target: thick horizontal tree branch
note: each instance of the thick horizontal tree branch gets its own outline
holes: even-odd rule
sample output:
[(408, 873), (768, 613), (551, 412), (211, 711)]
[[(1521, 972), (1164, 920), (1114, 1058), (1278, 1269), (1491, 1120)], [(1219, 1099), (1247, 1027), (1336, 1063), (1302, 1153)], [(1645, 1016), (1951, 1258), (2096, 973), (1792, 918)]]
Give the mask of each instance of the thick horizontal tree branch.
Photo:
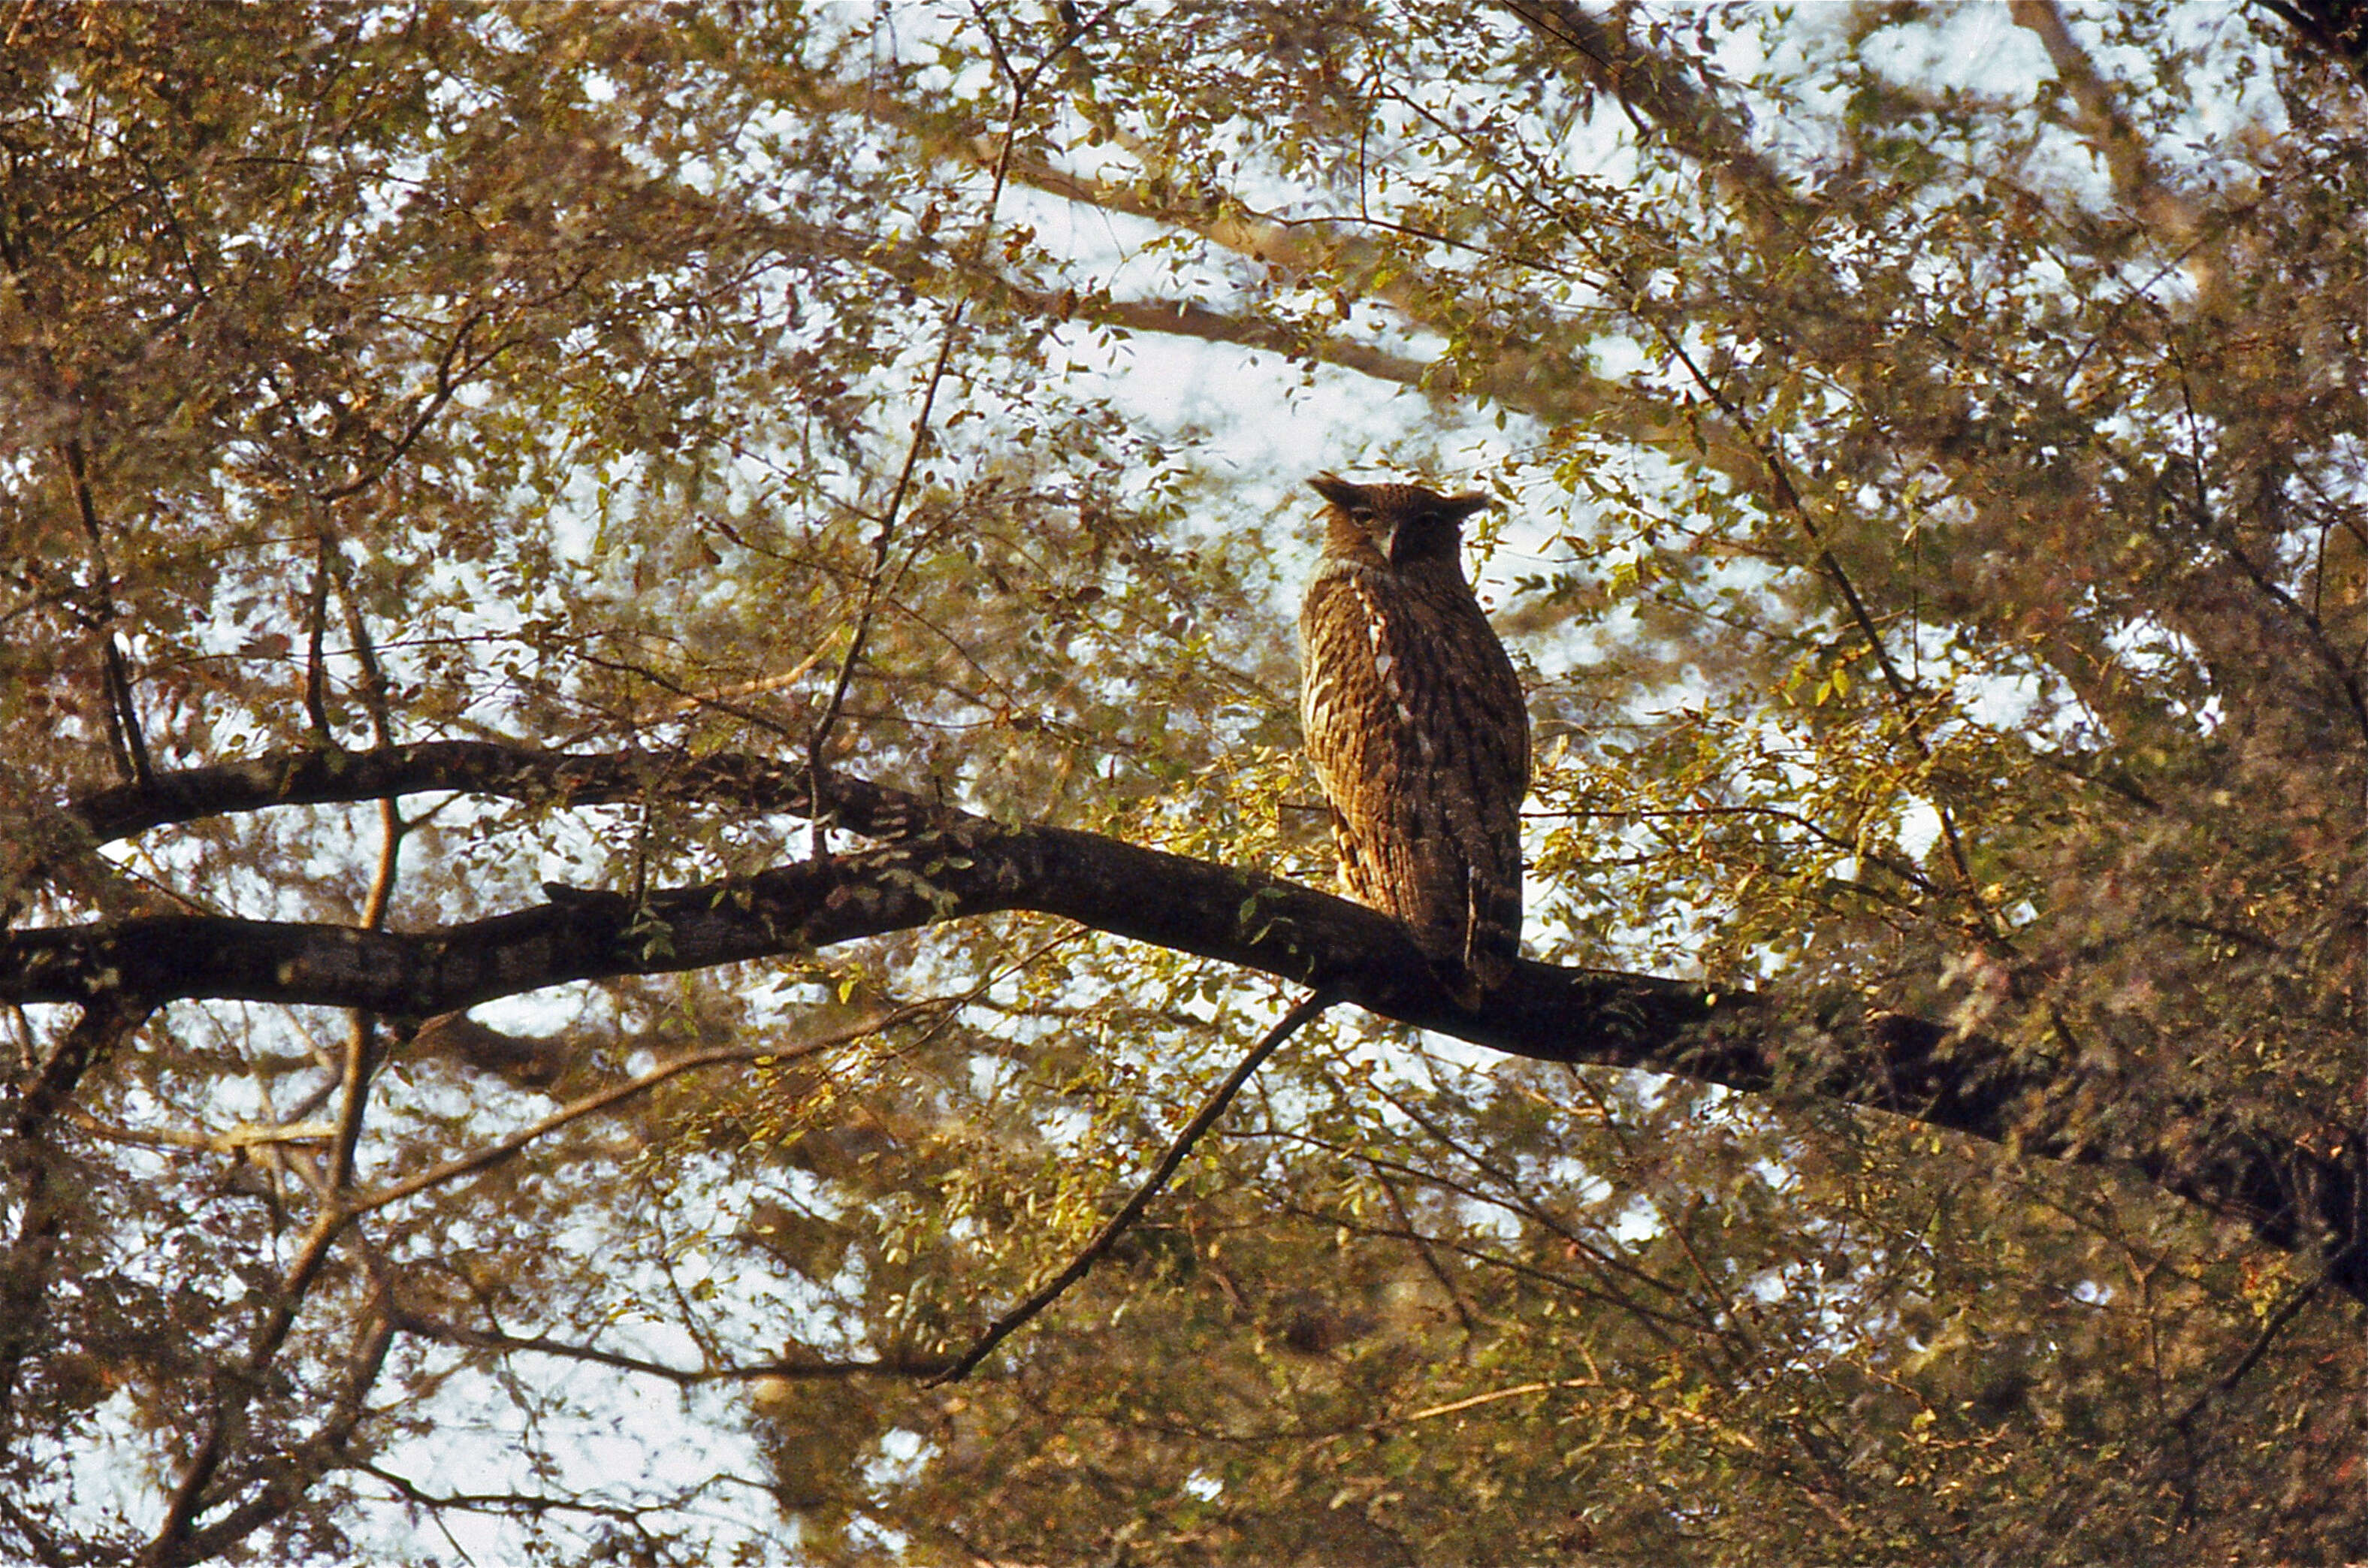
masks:
[[(1737, 994), (1677, 980), (1526, 963), (1475, 1012), (1442, 992), (1402, 926), (1374, 911), (1275, 878), (1059, 827), (999, 824), (879, 784), (833, 775), (823, 807), (851, 830), (891, 842), (868, 851), (800, 861), (728, 881), (652, 892), (638, 905), (619, 893), (555, 890), (554, 903), (449, 928), (405, 934), (324, 925), (176, 916), (17, 932), (0, 941), (0, 1001), (152, 1006), (190, 997), (335, 1006), (422, 1018), (551, 985), (772, 958), (993, 912), (1028, 910), (1324, 989), (1380, 1016), (1529, 1058), (1670, 1074), (1748, 1092), (1833, 1099), (2013, 1146), (2025, 1154), (2086, 1163), (2126, 1163), (2164, 1188), (2246, 1221), (2261, 1239), (2286, 1251), (2327, 1254), (2329, 1282), (2368, 1301), (2360, 1140), (2330, 1136), (2309, 1147), (2205, 1105), (2155, 1104), (2141, 1132), (2096, 1114), (2120, 1098), (2112, 1079), (1915, 1018)], [(147, 788), (111, 790), (76, 803), (81, 816), (101, 838), (227, 812), (452, 789), (565, 804), (662, 798), (801, 815), (814, 809), (802, 767), (749, 756), (553, 754), (485, 742), (448, 742), (360, 754), (299, 753), (157, 777)]]

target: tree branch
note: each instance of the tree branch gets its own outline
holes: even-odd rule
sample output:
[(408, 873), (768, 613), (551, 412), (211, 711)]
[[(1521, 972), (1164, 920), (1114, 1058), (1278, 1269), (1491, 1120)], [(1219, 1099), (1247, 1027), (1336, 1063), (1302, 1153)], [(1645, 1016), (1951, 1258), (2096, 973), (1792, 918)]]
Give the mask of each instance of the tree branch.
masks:
[[(1039, 290), (981, 263), (973, 264), (1006, 305), (1045, 319), (1075, 316), (1132, 330), (1235, 344), (1313, 359), (1428, 392), (1484, 397), (1555, 422), (1606, 421), (1635, 440), (1674, 440), (1688, 428), (1679, 413), (1634, 389), (1594, 375), (1585, 368), (1584, 337), (1543, 313), (1503, 335), (1508, 346), (1478, 366), (1412, 358), (1338, 333), (1297, 332), (1272, 321), (1180, 300), (1080, 300), (1073, 293)], [(1076, 172), (1025, 149), (1010, 156), (1008, 179), (1041, 193), (1093, 209), (1184, 230), (1258, 267), (1299, 279), (1336, 279), (1344, 294), (1389, 306), (1411, 324), (1452, 337), (1457, 331), (1441, 309), (1463, 294), (1409, 255), (1390, 253), (1372, 240), (1377, 224), (1365, 216), (1282, 220), (1260, 211), (1198, 172), (1181, 176), (1162, 163), (1156, 148), (1131, 143), (1151, 179), (1107, 178)], [(996, 139), (934, 126), (918, 110), (864, 87), (814, 84), (803, 95), (815, 112), (851, 112), (911, 139), (924, 153), (984, 170), (1000, 167)], [(871, 242), (854, 253), (915, 288), (942, 288), (930, 273), (952, 263)], [(1429, 244), (1455, 244), (1430, 233), (1418, 237)]]
[(2251, 0), (2300, 32), (2314, 46), (2351, 66), (2368, 80), (2368, 3), (2358, 0)]
[(2079, 110), (2079, 129), (2106, 162), (2117, 199), (2133, 215), (2160, 235), (2170, 249), (2191, 244), (2198, 237), (2198, 220), (2192, 206), (2166, 186), (2142, 138), (2086, 51), (2076, 39), (2057, 0), (2013, 0), (2009, 11), (2015, 23), (2038, 36), (2058, 76)]
[[(279, 806), (349, 803), (417, 792), (456, 790), (562, 807), (637, 802), (648, 799), (690, 801), (752, 812), (807, 815), (814, 806), (804, 766), (742, 754), (564, 754), (496, 742), (449, 741), (402, 745), (359, 753), (307, 749), (159, 774), (147, 788), (124, 785), (74, 798), (70, 808), (103, 844), (157, 827)], [(827, 781), (825, 806), (838, 824), (872, 839), (897, 839), (963, 818), (917, 795), (836, 775)]]
[[(1746, 1092), (1831, 1098), (2078, 1164), (2126, 1163), (2167, 1190), (2244, 1220), (2265, 1243), (2293, 1252), (2326, 1251), (2331, 1281), (2368, 1301), (2368, 1256), (2360, 1244), (2362, 1150), (2356, 1136), (2317, 1148), (2209, 1105), (2155, 1099), (2144, 1128), (2100, 1127), (2094, 1109), (2125, 1085), (1929, 1021), (1803, 998), (1755, 997), (1680, 981), (1523, 962), (1481, 1011), (1466, 1011), (1440, 989), (1401, 925), (1375, 912), (1259, 872), (1189, 858), (1062, 827), (997, 824), (877, 784), (834, 775), (825, 806), (853, 830), (893, 842), (862, 853), (810, 859), (712, 884), (650, 892), (639, 904), (615, 892), (565, 892), (560, 902), (447, 928), (405, 934), (320, 925), (176, 915), (17, 932), (0, 940), (0, 1001), (64, 1004), (113, 994), (150, 1006), (191, 997), (361, 1007), (416, 1019), (562, 983), (695, 969), (773, 957), (990, 913), (1024, 909), (1326, 990), (1375, 1014), (1520, 1056), (1679, 1075)], [(762, 811), (811, 811), (803, 767), (731, 755), (685, 760), (546, 754), (489, 743), (442, 743), (362, 755), (291, 755), (159, 777), (151, 791), (109, 790), (83, 803), (85, 818), (102, 836), (216, 812), (425, 790), (462, 790), (582, 803), (650, 790)], [(646, 941), (650, 922), (666, 926), (667, 943)]]
[(1499, 6), (1523, 23), (1578, 79), (1611, 94), (1634, 116), (1640, 113), (1677, 150), (1705, 167), (1763, 245), (1782, 242), (1800, 221), (1799, 202), (1777, 167), (1751, 148), (1748, 135), (1728, 108), (1713, 93), (1695, 84), (1685, 66), (1640, 44), (1627, 26), (1598, 18), (1573, 0), (1497, 0)]
[(1327, 1008), (1334, 999), (1321, 992), (1310, 994), (1287, 1012), (1208, 1096), (1130, 1198), (1066, 1265), (1014, 1306), (996, 1317), (966, 1350), (928, 1381), (932, 1387), (966, 1379), (1003, 1341), (1044, 1311), (1108, 1254), (1144, 1213), (1195, 1145), (1227, 1108), (1237, 1093), (1269, 1055), (1307, 1022)]
[(110, 1051), (144, 1021), (149, 1010), (117, 991), (100, 988), (84, 1004), (81, 1017), (28, 1081), (18, 1084), (6, 1122), (6, 1164), (18, 1181), (17, 1228), (0, 1262), (0, 1450), (13, 1443), (18, 1372), (39, 1339), (65, 1216), (48, 1127), (92, 1062)]

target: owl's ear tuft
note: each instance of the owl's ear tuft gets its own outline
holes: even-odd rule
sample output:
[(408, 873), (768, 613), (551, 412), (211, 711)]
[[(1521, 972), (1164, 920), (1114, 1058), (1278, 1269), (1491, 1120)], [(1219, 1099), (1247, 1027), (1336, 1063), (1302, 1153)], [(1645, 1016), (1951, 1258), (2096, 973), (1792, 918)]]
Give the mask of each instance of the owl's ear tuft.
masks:
[(1492, 498), (1484, 492), (1465, 492), (1456, 494), (1443, 497), (1440, 511), (1448, 521), (1457, 522), (1488, 506)]
[(1327, 471), (1307, 480), (1309, 486), (1329, 502), (1346, 510), (1350, 510), (1368, 505), (1364, 487), (1352, 483)]

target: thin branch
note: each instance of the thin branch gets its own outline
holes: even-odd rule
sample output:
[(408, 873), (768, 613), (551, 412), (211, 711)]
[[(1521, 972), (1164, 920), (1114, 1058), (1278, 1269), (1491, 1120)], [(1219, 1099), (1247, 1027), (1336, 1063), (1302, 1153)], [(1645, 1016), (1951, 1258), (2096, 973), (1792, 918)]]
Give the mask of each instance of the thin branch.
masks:
[(1803, 813), (1759, 803), (1713, 807), (1554, 808), (1526, 810), (1521, 814), (1524, 818), (1539, 820), (1577, 819), (1613, 819), (1648, 822), (1722, 819), (1731, 817), (1764, 819), (1795, 825), (1815, 840), (1866, 860), (1927, 893), (1939, 894), (1942, 890), (1913, 864), (1868, 846), (1859, 840), (1837, 835)]
[(32, 1078), (21, 1086), (6, 1151), (7, 1163), (21, 1177), (17, 1229), (0, 1267), (0, 1447), (12, 1446), (17, 1375), (39, 1336), (63, 1221), (48, 1129), (93, 1062), (108, 1053), (144, 1021), (150, 1010), (116, 993), (102, 992), (84, 1005), (82, 1014)]
[(383, 1286), (379, 1300), (373, 1301), (346, 1375), (346, 1385), (314, 1433), (268, 1468), (253, 1495), (215, 1523), (193, 1532), (181, 1560), (195, 1562), (221, 1556), (260, 1527), (288, 1513), (311, 1485), (347, 1455), (347, 1445), (371, 1411), (366, 1397), (382, 1372), (395, 1336), (395, 1326), (384, 1311)]
[(1410, 1425), (1508, 1399), (1534, 1393), (1570, 1390), (1595, 1390), (1603, 1387), (1600, 1378), (1540, 1381), (1493, 1391), (1428, 1407), (1375, 1423), (1381, 1428)]
[[(6, 1494), (0, 1494), (0, 1516), (28, 1547), (34, 1561), (46, 1568), (68, 1568), (85, 1561), (80, 1551), (70, 1557), (62, 1544), (33, 1517), (17, 1507)], [(26, 0), (28, 10), (40, 0)]]
[[(951, 365), (969, 302), (966, 297), (956, 301), (951, 309), (913, 425), (905, 457), (881, 515), (865, 578), (863, 596), (847, 649), (821, 712), (814, 723), (807, 744), (807, 767), (820, 790), (827, 776), (826, 744), (841, 714), (884, 589), (887, 562), (900, 517), (920, 460), (934, 438), (932, 425), (935, 405)], [(1011, 99), (980, 223), (973, 236), (965, 265), (973, 269), (983, 261), (1009, 176), (1023, 111), (1042, 74), (1118, 6), (1121, 0), (1112, 0), (1090, 17), (1079, 19), (1024, 76), (1012, 78)], [(817, 814), (811, 821), (811, 851), (817, 858), (827, 853), (828, 815)], [(990, 19), (982, 14), (977, 17), (1007, 77), (1011, 71)]]
[[(1694, 1305), (1683, 1287), (1662, 1278), (1631, 1257), (1595, 1243), (1539, 1199), (1534, 1187), (1458, 1137), (1401, 1093), (1384, 1089), (1383, 1098), (1439, 1143), (1495, 1185), (1489, 1189), (1345, 1146), (1333, 1152), (1375, 1170), (1393, 1169), (1406, 1177), (1520, 1217), (1561, 1242), (1569, 1254), (1584, 1258), (1605, 1282), (1605, 1300), (1633, 1301), (1613, 1287), (1613, 1276), (1680, 1302)], [(1722, 1332), (1712, 1311), (1701, 1308), (1692, 1321), (1673, 1314), (1664, 1321), (1683, 1324), (1695, 1333), (1714, 1335)]]
[(68, 439), (63, 449), (68, 465), (79, 518), (90, 548), (97, 582), (95, 586), (110, 735), (120, 765), (135, 784), (145, 784), (153, 771), (134, 699), (126, 655), (113, 627), (119, 612), (114, 598), (114, 578), (97, 515), (85, 451), (80, 440)]
[(2080, 110), (2084, 133), (2105, 158), (2116, 196), (2132, 215), (2157, 229), (2170, 244), (2186, 247), (2195, 240), (2199, 225), (2193, 207), (2166, 187), (2142, 138), (2086, 51), (2076, 39), (2057, 0), (2012, 0), (2009, 12), (2016, 24), (2038, 36), (2056, 73)]
[(1240, 1089), (1263, 1062), (1297, 1030), (1338, 1000), (1337, 994), (1320, 989), (1308, 994), (1283, 1016), (1212, 1092), (1127, 1202), (1063, 1268), (995, 1322), (949, 1368), (928, 1381), (931, 1387), (963, 1380), (1012, 1334), (1037, 1316), (1089, 1271), (1133, 1225), (1199, 1141), (1223, 1114)]
[(352, 653), (361, 668), (360, 688), (377, 745), (382, 748), (393, 744), (389, 687), (356, 594), (351, 574), (335, 536), (323, 533), (327, 565), (336, 578)]
[[(1049, 292), (997, 272), (991, 275), (996, 299), (1053, 321), (1076, 318), (1130, 330), (1237, 345), (1328, 364), (1427, 392), (1484, 397), (1558, 422), (1603, 423), (1641, 441), (1666, 439), (1679, 426), (1674, 413), (1632, 389), (1591, 375), (1567, 328), (1547, 318), (1527, 321), (1486, 364), (1463, 366), (1410, 358), (1337, 335), (1296, 331), (1267, 319), (1224, 312), (1190, 300), (1080, 301), (1074, 291)], [(1406, 233), (1427, 246), (1471, 247), (1468, 241), (1357, 216), (1280, 218), (1265, 213), (1194, 172), (1189, 185), (1166, 187), (1167, 199), (1152, 199), (1135, 179), (1106, 180), (1073, 172), (1022, 151), (1010, 160), (1011, 179), (1061, 199), (1182, 228), (1261, 268), (1293, 277), (1338, 278), (1346, 292), (1390, 306), (1412, 322), (1454, 336), (1440, 316), (1441, 302), (1462, 297), (1412, 256), (1385, 253), (1360, 236), (1367, 230)], [(998, 153), (988, 138), (944, 134), (878, 95), (809, 84), (803, 96), (814, 111), (856, 113), (915, 140), (924, 153), (989, 168)], [(928, 268), (909, 251), (900, 257), (872, 244), (859, 254), (914, 287), (928, 286)], [(1147, 169), (1158, 172), (1156, 149), (1136, 148)], [(1539, 262), (1487, 251), (1481, 254), (1530, 266)]]
[(522, 1335), (478, 1328), (399, 1308), (395, 1315), (396, 1325), (407, 1334), (467, 1348), (510, 1354), (539, 1355), (607, 1367), (612, 1369), (660, 1379), (684, 1388), (717, 1382), (748, 1382), (769, 1379), (818, 1380), (869, 1376), (928, 1376), (943, 1367), (941, 1358), (890, 1358), (868, 1361), (779, 1360), (705, 1368), (685, 1367), (541, 1335)]
[(1673, 1347), (1683, 1340), (1700, 1340), (1706, 1332), (1700, 1322), (1657, 1307), (1621, 1290), (1609, 1279), (1598, 1286), (1530, 1262), (1508, 1253), (1498, 1253), (1452, 1236), (1430, 1236), (1373, 1222), (1349, 1213), (1286, 1204), (1283, 1212), (1353, 1235), (1406, 1244), (1426, 1244), (1481, 1266), (1617, 1311), (1661, 1346)]
[[(352, 1182), (356, 1153), (368, 1106), (371, 1078), (378, 1062), (376, 1019), (367, 1009), (353, 1010), (340, 1074), (340, 1105), (325, 1186), (333, 1199), (341, 1197)], [(393, 744), (388, 684), (374, 653), (369, 630), (336, 539), (324, 526), (319, 536), (321, 567), (336, 579), (351, 645), (361, 666), (361, 690), (375, 740), (381, 750)], [(384, 928), (407, 830), (395, 796), (387, 793), (377, 800), (381, 831), (380, 850), (359, 925), (364, 931)]]
[(800, 1059), (883, 1027), (894, 1016), (783, 1050), (727, 1049), (692, 1053), (568, 1107), (494, 1144), (359, 1199), (344, 1199), (333, 1185), (324, 1191), (326, 1204), (307, 1233), (239, 1368), (216, 1381), (203, 1431), (173, 1493), (163, 1519), (139, 1560), (143, 1568), (157, 1568), (187, 1559), (196, 1519), (223, 1457), (224, 1448), (262, 1374), (282, 1346), (338, 1235), (359, 1216), (455, 1179), (502, 1164), (552, 1130), (644, 1092), (686, 1071), (729, 1062), (768, 1062)]
[(315, 536), (315, 560), (307, 602), (307, 654), (304, 690), (304, 707), (313, 737), (325, 747), (336, 744), (327, 713), (324, 639), (329, 582), (329, 540), (325, 529)]
[(1373, 1177), (1382, 1189), (1400, 1227), (1415, 1238), (1411, 1244), (1423, 1266), (1446, 1296), (1464, 1336), (1463, 1351), (1468, 1358), (1471, 1344), (1479, 1337), (1480, 1324), (1459, 1283), (1446, 1271), (1427, 1237), (1417, 1235), (1415, 1222), (1396, 1185), (1375, 1166)]
[(531, 1124), (472, 1153), (448, 1160), (404, 1180), (346, 1200), (342, 1211), (352, 1216), (383, 1208), (463, 1177), (483, 1173), (502, 1165), (554, 1131), (641, 1096), (683, 1074), (723, 1065), (778, 1065), (834, 1050), (920, 1015), (959, 1004), (959, 997), (913, 1004), (814, 1039), (781, 1048), (726, 1047), (685, 1053), (623, 1082), (569, 1103)]
[(2217, 1379), (2172, 1418), (2171, 1426), (2184, 1431), (2211, 1402), (2233, 1392), (2293, 1320), (2319, 1292), (2328, 1281), (2328, 1272), (2323, 1268), (2314, 1278), (2297, 1288), (2272, 1311), (2246, 1351)]
[[(413, 415), (378, 463), (346, 483), (319, 492), (315, 499), (330, 504), (355, 495), (375, 484), (404, 457), (450, 400), (475, 374), (515, 346), (516, 338), (502, 338), (473, 358), (465, 355), (469, 336), (490, 312), (480, 309), (464, 315), (437, 359), (433, 384), (416, 398)], [(565, 294), (590, 274), (588, 265), (551, 292), (551, 298)]]
[[(1923, 730), (1917, 692), (1896, 666), (1881, 629), (1852, 578), (1839, 562), (1794, 485), (1778, 437), (1753, 426), (1719, 384), (1706, 373), (1673, 331), (1656, 318), (1651, 324), (1663, 345), (1685, 369), (1691, 381), (1761, 458), (1778, 511), (1793, 520), (1809, 543), (1816, 565), (1833, 585), (1865, 641), (1900, 717), (1904, 733), (1919, 760), (1929, 762), (1933, 755)], [(1942, 837), (1964, 892), (1993, 942), (2005, 943), (2004, 925), (1981, 891), (1951, 805), (1935, 795), (1930, 801), (1940, 823)]]
[[(819, 789), (826, 789), (826, 744), (842, 710), (876, 612), (897, 522), (920, 456), (930, 438), (934, 404), (948, 370), (967, 301), (959, 300), (951, 309), (913, 426), (905, 459), (893, 486), (872, 542), (871, 559), (865, 576), (863, 595), (847, 650), (840, 662), (830, 692), (806, 739), (808, 767)], [(817, 858), (828, 852), (827, 815), (816, 815), (811, 823), (811, 851)]]
[(347, 1188), (353, 1177), (356, 1154), (369, 1096), (369, 1085), (377, 1059), (374, 1015), (358, 1008), (352, 1014), (339, 1076), (339, 1108), (331, 1141), (326, 1191), (334, 1199)]
[(141, 1568), (160, 1568), (193, 1560), (193, 1532), (233, 1434), (242, 1426), (246, 1406), (262, 1383), (262, 1375), (280, 1351), (350, 1215), (333, 1206), (323, 1210), (306, 1234), (291, 1265), (285, 1270), (245, 1354), (235, 1368), (218, 1369), (210, 1389), (201, 1430), (168, 1501), (165, 1515), (136, 1561)]
[[(2148, 1477), (2158, 1474), (2173, 1452), (2173, 1445), (2192, 1436), (2196, 1420), (2214, 1403), (2234, 1391), (2300, 1312), (2328, 1281), (2328, 1271), (2322, 1269), (2317, 1277), (2294, 1290), (2270, 1315), (2247, 1349), (2227, 1370), (2197, 1393), (2178, 1413), (2160, 1422), (2123, 1460), (2124, 1465)], [(2016, 1532), (2024, 1539), (2069, 1539), (2104, 1500), (2101, 1494), (2084, 1494), (2068, 1500), (2073, 1506), (2056, 1510), (2048, 1517)]]
[[(352, 1180), (357, 1149), (369, 1101), (370, 1082), (379, 1062), (377, 1017), (368, 1010), (355, 1009), (351, 1015), (340, 1075), (340, 1105), (327, 1176), (328, 1192), (342, 1195)], [(387, 795), (378, 801), (381, 833), (380, 853), (359, 928), (377, 931), (384, 926), (406, 829), (394, 798)]]
[(1497, 0), (1536, 36), (1567, 52), (1581, 78), (1611, 93), (1642, 134), (1649, 134), (1637, 116), (1646, 116), (1667, 142), (1705, 167), (1745, 215), (1762, 246), (1785, 239), (1800, 217), (1798, 200), (1777, 168), (1751, 147), (1748, 134), (1713, 94), (1693, 85), (1685, 66), (1641, 48), (1624, 22), (1634, 14), (1617, 10), (1618, 23), (1598, 17), (1572, 0)]
[[(2166, 335), (2166, 349), (2178, 371), (2183, 415), (2188, 432), (2189, 449), (2183, 456), (2195, 497), (2191, 513), (2198, 530), (2236, 564), (2257, 591), (2300, 625), (2310, 652), (2325, 665), (2341, 692), (2364, 746), (2368, 746), (2368, 691), (2363, 689), (2359, 675), (2328, 633), (2318, 615), (2276, 581), (2251, 558), (2231, 527), (2222, 522), (2212, 502), (2203, 458), (2204, 443), (2190, 371), (2175, 335)], [(2362, 771), (2363, 801), (2368, 801), (2368, 771)]]
[(71, 1104), (62, 1110), (63, 1119), (81, 1132), (105, 1142), (148, 1148), (173, 1149), (234, 1156), (280, 1144), (327, 1144), (336, 1135), (335, 1123), (300, 1120), (271, 1123), (242, 1123), (218, 1132), (189, 1131), (168, 1129), (134, 1129), (105, 1121)]

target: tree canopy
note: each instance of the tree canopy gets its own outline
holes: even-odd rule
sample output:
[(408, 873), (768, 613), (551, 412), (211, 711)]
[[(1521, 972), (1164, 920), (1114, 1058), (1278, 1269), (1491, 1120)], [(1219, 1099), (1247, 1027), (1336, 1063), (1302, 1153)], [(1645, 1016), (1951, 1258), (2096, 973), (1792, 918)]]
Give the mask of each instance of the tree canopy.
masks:
[[(2368, 1550), (2368, 46), (2352, 4), (1586, 5), (1577, 0), (1053, 0), (1053, 4), (159, 6), (27, 0), (0, 13), (0, 999), (10, 1004), (0, 1305), (0, 1557), (46, 1563), (290, 1562), (2343, 1562)], [(1299, 751), (1292, 606), (1315, 549), (1318, 466), (1488, 489), (1471, 562), (1530, 694), (1527, 961), (1476, 1008), (1446, 995), (1394, 922), (1333, 896), (1320, 795)]]

